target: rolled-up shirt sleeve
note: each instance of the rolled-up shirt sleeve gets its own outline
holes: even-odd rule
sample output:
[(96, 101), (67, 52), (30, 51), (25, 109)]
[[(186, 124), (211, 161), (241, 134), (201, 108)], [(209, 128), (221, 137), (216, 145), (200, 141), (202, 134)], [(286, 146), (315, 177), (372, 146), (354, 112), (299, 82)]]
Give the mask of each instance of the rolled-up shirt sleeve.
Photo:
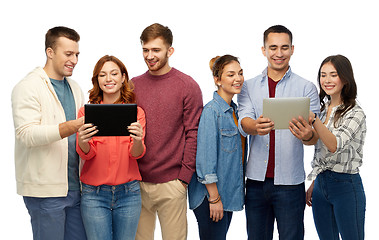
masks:
[(218, 121), (216, 112), (209, 108), (205, 108), (201, 116), (199, 126), (197, 140), (196, 168), (196, 172), (198, 177), (198, 181), (203, 184), (208, 184), (213, 183), (218, 181), (217, 174), (217, 170), (218, 158), (217, 151), (218, 141), (218, 132), (217, 121)]
[(247, 117), (255, 120), (257, 118), (256, 114), (254, 110), (253, 104), (249, 94), (248, 88), (248, 84), (246, 81), (243, 85), (241, 92), (237, 97), (238, 105), (238, 114), (239, 118), (238, 123), (238, 128), (241, 134), (246, 138), (248, 134), (243, 130), (241, 123), (242, 119)]

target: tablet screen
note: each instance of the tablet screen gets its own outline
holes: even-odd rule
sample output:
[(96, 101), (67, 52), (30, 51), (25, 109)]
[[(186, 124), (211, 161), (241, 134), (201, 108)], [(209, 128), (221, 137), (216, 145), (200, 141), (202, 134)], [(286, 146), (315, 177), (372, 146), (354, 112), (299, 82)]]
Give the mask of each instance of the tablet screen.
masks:
[(129, 132), (127, 128), (130, 124), (137, 121), (137, 104), (85, 104), (84, 108), (85, 118), (85, 123), (91, 123), (95, 125), (99, 131), (95, 136), (129, 136)]

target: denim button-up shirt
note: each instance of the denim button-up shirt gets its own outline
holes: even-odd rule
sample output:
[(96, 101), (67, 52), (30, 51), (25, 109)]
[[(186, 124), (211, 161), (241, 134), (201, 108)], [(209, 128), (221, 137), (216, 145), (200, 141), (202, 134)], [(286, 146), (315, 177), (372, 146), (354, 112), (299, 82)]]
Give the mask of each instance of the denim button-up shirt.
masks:
[[(303, 158), (303, 143), (293, 135), (288, 128), (285, 130), (275, 130), (275, 166), (274, 185), (295, 185), (304, 182), (305, 178), (305, 174)], [(244, 136), (248, 136), (243, 130), (240, 123), (243, 118), (248, 117), (255, 120), (262, 114), (263, 102), (263, 98), (269, 98), (267, 67), (261, 74), (254, 78), (244, 82), (242, 90), (237, 99), (239, 106), (239, 129)], [(320, 106), (318, 93), (315, 85), (292, 72), (290, 67), (289, 69), (277, 85), (275, 96), (276, 98), (285, 97), (310, 97), (310, 110), (318, 114)], [(246, 170), (246, 176), (250, 179), (260, 181), (265, 180), (269, 154), (269, 134), (263, 136), (255, 135), (249, 135), (250, 150)]]
[(196, 173), (193, 176), (189, 186), (189, 203), (190, 209), (195, 209), (203, 202), (204, 198), (209, 196), (205, 184), (217, 183), (218, 190), (223, 204), (224, 211), (237, 211), (243, 209), (244, 201), (244, 167), (242, 161), (242, 145), (241, 136), (233, 118), (233, 109), (236, 113), (237, 108), (236, 105), (232, 100), (231, 106), (215, 92), (212, 99), (204, 108), (200, 120), (197, 138)]

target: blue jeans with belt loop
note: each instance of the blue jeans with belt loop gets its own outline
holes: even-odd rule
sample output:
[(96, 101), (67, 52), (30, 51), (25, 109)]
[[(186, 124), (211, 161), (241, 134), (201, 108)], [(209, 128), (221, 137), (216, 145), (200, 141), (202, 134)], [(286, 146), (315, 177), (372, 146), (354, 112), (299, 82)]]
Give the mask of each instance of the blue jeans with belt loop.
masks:
[(129, 240), (127, 239), (134, 240), (136, 233), (141, 210), (141, 198), (139, 181), (134, 181), (123, 184), (114, 186), (107, 185), (94, 186), (83, 184), (82, 189), (81, 209), (84, 226), (89, 240)]
[(318, 175), (315, 181), (312, 197), (312, 207), (315, 224), (320, 240), (338, 240), (340, 234), (343, 240), (364, 240), (364, 230), (365, 212), (366, 200), (362, 182), (359, 174), (353, 174), (339, 173), (331, 171), (324, 171)]

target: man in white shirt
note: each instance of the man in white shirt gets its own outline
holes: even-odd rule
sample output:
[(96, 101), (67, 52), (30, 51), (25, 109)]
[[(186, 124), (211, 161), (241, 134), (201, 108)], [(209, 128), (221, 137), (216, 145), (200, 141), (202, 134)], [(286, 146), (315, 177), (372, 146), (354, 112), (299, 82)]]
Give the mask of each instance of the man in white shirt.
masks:
[(12, 93), (12, 106), (15, 131), (15, 162), (17, 186), (17, 193), (24, 197), (24, 201), (30, 215), (34, 239), (86, 239), (80, 211), (79, 159), (75, 149), (76, 141), (75, 133), (83, 123), (83, 119), (76, 119), (77, 112), (83, 104), (83, 94), (78, 84), (67, 77), (71, 76), (74, 68), (78, 61), (79, 49), (78, 43), (80, 36), (75, 30), (65, 27), (56, 27), (49, 30), (46, 34), (45, 48), (47, 59), (44, 68), (37, 67), (15, 86)]

